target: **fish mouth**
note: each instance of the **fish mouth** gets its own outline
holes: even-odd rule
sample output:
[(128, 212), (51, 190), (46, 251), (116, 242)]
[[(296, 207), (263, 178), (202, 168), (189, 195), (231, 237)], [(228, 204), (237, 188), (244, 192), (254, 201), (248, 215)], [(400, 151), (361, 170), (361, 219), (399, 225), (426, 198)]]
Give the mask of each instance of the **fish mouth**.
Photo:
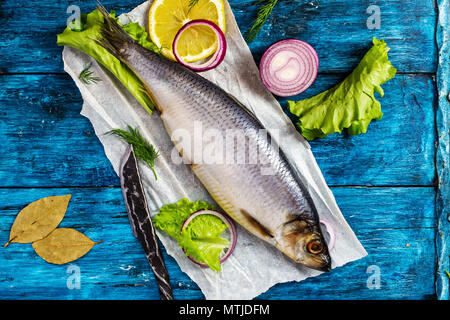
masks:
[[(307, 251), (312, 255), (310, 260), (313, 262), (311, 267), (317, 270), (322, 271), (331, 271), (331, 258), (329, 253), (327, 244), (324, 239), (322, 235), (316, 235), (317, 238), (307, 243)], [(314, 245), (319, 245), (319, 251), (313, 251)]]
[(318, 226), (314, 221), (300, 220), (294, 220), (283, 225), (278, 231), (276, 235), (277, 244), (279, 249), (296, 262), (312, 269), (325, 272), (331, 270), (331, 259), (326, 241), (323, 237)]
[(309, 227), (312, 232), (309, 236), (310, 237), (306, 236), (306, 239), (300, 240), (296, 245), (303, 245), (302, 250), (297, 251), (303, 258), (303, 263), (307, 266), (313, 269), (320, 271), (327, 272), (331, 270), (331, 255), (330, 257), (328, 246), (317, 224), (309, 224)]
[(331, 270), (331, 259), (329, 255), (328, 254), (324, 254), (321, 258), (320, 256), (321, 263), (318, 264), (320, 265), (311, 265), (307, 267), (320, 271), (327, 272)]
[(327, 272), (331, 270), (331, 263), (318, 269), (317, 270), (325, 272)]
[(318, 255), (310, 256), (302, 256), (294, 260), (296, 261), (296, 262), (305, 266), (312, 269), (320, 271), (327, 272), (331, 270), (331, 258), (328, 253), (329, 252), (325, 252)]
[(319, 271), (323, 272), (327, 272), (331, 271), (331, 265), (326, 265), (328, 266), (317, 267), (319, 268), (309, 267), (309, 268)]

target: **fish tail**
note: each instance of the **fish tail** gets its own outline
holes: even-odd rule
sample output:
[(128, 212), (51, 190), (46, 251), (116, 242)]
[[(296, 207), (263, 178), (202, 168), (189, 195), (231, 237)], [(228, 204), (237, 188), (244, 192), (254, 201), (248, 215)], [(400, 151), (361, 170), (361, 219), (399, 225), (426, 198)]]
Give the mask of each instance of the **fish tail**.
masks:
[(122, 61), (124, 60), (124, 50), (128, 43), (135, 42), (123, 29), (118, 22), (114, 18), (109, 15), (105, 7), (99, 2), (97, 2), (97, 9), (102, 15), (106, 23), (101, 29), (101, 33), (102, 37), (98, 39), (94, 39), (95, 41), (118, 59)]

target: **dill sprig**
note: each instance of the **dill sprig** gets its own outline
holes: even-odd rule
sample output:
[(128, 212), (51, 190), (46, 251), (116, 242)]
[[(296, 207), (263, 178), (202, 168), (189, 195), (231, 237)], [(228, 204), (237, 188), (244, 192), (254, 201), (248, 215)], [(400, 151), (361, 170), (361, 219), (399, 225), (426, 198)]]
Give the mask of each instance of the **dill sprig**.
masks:
[(137, 158), (145, 162), (152, 170), (155, 176), (155, 180), (157, 177), (154, 167), (154, 163), (155, 159), (159, 156), (159, 153), (155, 150), (154, 146), (144, 139), (138, 129), (134, 129), (128, 125), (128, 131), (120, 129), (114, 129), (106, 133), (108, 134), (112, 134), (117, 136), (126, 142), (133, 145), (134, 151)]
[(96, 83), (103, 80), (101, 78), (94, 76), (93, 75), (93, 71), (91, 70), (90, 69), (92, 65), (92, 63), (86, 64), (84, 68), (79, 75), (79, 79), (85, 84)]
[(196, 5), (199, 1), (200, 0), (190, 0), (189, 5), (189, 9), (190, 9)]
[(261, 5), (258, 10), (257, 15), (255, 19), (251, 28), (244, 35), (248, 43), (252, 42), (257, 35), (271, 13), (276, 4), (277, 4), (278, 0), (259, 0), (251, 4), (254, 5)]
[(198, 0), (190, 0), (189, 3), (188, 10), (188, 14), (194, 6), (200, 1)]

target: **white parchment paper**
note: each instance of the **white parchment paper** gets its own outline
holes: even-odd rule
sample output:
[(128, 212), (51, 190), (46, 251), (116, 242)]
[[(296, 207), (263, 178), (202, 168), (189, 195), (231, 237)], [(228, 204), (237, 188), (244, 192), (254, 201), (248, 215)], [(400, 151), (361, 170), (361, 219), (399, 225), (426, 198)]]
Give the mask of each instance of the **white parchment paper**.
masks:
[[(79, 74), (91, 58), (75, 49), (67, 47), (63, 51), (64, 68), (71, 76), (81, 92), (84, 102), (81, 114), (90, 119), (97, 135), (104, 147), (106, 153), (117, 174), (121, 158), (127, 146), (115, 137), (104, 134), (114, 128), (138, 127), (142, 134), (160, 151), (161, 155), (156, 161), (157, 181), (149, 168), (140, 163), (140, 170), (150, 210), (154, 214), (163, 204), (175, 202), (184, 197), (194, 200), (200, 199), (214, 203), (206, 190), (193, 174), (188, 165), (175, 165), (171, 160), (173, 145), (165, 130), (157, 112), (149, 115), (115, 77), (95, 63), (91, 66), (95, 74), (104, 80), (96, 84), (86, 85), (77, 78)], [(300, 179), (304, 182), (312, 196), (321, 218), (330, 222), (336, 232), (336, 245), (330, 252), (332, 259), (332, 267), (335, 268), (363, 257), (367, 254), (342, 215), (330, 190), (327, 186), (308, 144), (297, 131), (276, 100), (264, 87), (259, 80), (258, 70), (250, 51), (240, 32), (228, 2), (225, 0), (227, 30), (226, 34), (228, 49), (224, 62), (217, 68), (201, 75), (215, 83), (231, 94), (251, 110), (268, 130), (275, 129), (280, 131), (278, 144), (284, 152)], [(251, 299), (266, 291), (272, 286), (278, 283), (303, 280), (322, 273), (295, 263), (271, 246), (237, 226), (238, 232), (238, 241), (235, 251), (223, 265), (220, 273), (199, 267), (188, 260), (174, 240), (159, 231), (158, 234), (168, 253), (175, 258), (181, 269), (198, 284), (207, 299)], [(151, 1), (140, 5), (129, 13), (120, 17), (122, 23), (133, 21), (147, 26), (147, 13)]]

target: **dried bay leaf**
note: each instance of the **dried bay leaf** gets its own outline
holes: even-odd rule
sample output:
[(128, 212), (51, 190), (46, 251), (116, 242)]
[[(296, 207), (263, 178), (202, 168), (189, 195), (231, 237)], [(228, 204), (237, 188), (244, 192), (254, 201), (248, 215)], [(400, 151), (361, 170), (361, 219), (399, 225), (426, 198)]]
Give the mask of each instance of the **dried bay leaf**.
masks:
[(46, 261), (53, 264), (64, 264), (75, 260), (81, 257), (91, 250), (94, 245), (102, 241), (95, 242), (83, 234), (74, 229), (68, 228), (59, 228), (51, 232), (48, 236), (41, 240), (34, 242), (32, 246), (38, 255)]
[(17, 216), (11, 228), (9, 240), (5, 245), (5, 247), (10, 243), (30, 243), (44, 238), (57, 227), (64, 217), (71, 195), (65, 195), (63, 196), (56, 196), (43, 198), (27, 205)]

